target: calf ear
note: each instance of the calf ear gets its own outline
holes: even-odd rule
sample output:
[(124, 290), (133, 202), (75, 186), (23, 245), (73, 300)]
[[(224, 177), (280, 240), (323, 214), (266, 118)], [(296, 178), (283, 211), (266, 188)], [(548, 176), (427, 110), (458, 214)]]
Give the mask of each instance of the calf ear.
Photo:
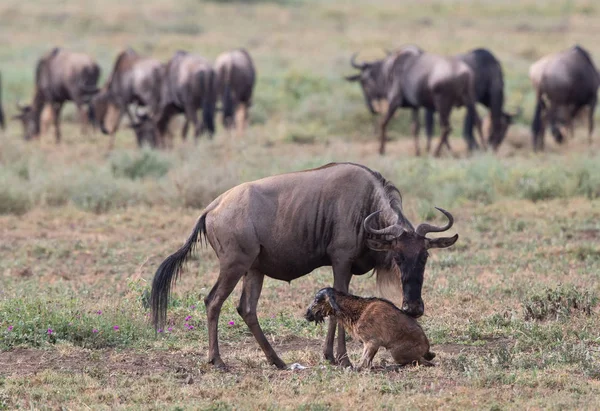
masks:
[(457, 233), (452, 237), (444, 237), (431, 239), (427, 239), (427, 249), (434, 248), (446, 248), (451, 246), (457, 241), (459, 237)]
[(346, 76), (345, 79), (346, 80), (350, 82), (360, 81), (360, 74), (355, 74), (357, 75)]
[(369, 249), (376, 251), (387, 251), (392, 249), (393, 247), (393, 243), (389, 241), (380, 240), (372, 239), (366, 239), (366, 244)]

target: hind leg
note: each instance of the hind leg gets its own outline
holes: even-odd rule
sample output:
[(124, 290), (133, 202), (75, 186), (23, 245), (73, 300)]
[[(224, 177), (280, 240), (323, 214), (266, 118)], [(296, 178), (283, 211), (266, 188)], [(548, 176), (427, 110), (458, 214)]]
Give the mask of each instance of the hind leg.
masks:
[(283, 369), (287, 366), (278, 356), (265, 336), (258, 321), (256, 312), (258, 302), (261, 292), (264, 278), (263, 274), (257, 271), (251, 270), (243, 277), (243, 290), (237, 310), (250, 330), (265, 354), (270, 364), (274, 364), (278, 369)]
[(237, 284), (247, 271), (252, 262), (244, 261), (234, 261), (232, 262), (225, 262), (221, 264), (219, 278), (207, 296), (204, 301), (206, 306), (209, 338), (209, 351), (208, 362), (218, 367), (224, 367), (225, 365), (220, 355), (218, 343), (218, 322), (222, 306)]
[(448, 140), (449, 135), (451, 131), (450, 121), (451, 103), (440, 97), (436, 103), (436, 108), (439, 114), (440, 129), (441, 135), (439, 144), (435, 151), (434, 156), (439, 158), (442, 148), (445, 144), (452, 155), (453, 153)]
[(361, 362), (357, 369), (358, 370), (367, 369), (371, 368), (374, 357), (378, 351), (379, 345), (373, 341), (369, 341), (364, 343), (363, 349), (363, 353), (361, 358)]
[(419, 134), (420, 130), (420, 125), (418, 108), (414, 108), (412, 111), (412, 129), (415, 147), (415, 154), (416, 156), (420, 156)]

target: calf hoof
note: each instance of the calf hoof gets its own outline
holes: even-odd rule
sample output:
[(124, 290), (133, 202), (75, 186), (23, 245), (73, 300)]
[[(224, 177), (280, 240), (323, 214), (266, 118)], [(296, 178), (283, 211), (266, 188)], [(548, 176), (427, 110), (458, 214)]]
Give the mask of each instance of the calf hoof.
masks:
[(334, 365), (337, 364), (336, 360), (333, 354), (333, 353), (324, 352), (324, 359), (330, 363)]

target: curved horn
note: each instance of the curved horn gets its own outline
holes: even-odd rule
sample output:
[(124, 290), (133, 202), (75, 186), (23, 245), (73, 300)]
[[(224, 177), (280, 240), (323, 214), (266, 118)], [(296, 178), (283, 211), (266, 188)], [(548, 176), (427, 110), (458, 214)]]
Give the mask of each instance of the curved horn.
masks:
[(356, 62), (356, 58), (358, 54), (358, 52), (355, 52), (351, 57), (350, 62), (352, 66), (353, 67), (359, 70), (362, 70), (367, 67), (367, 63), (363, 63), (359, 64)]
[[(371, 220), (376, 216), (384, 210), (379, 210), (369, 215), (363, 222), (363, 226), (366, 232), (373, 235), (392, 235), (396, 237), (400, 236), (404, 230), (396, 224), (386, 227), (382, 229), (375, 229), (371, 227)], [(397, 232), (400, 230), (400, 233)]]
[(426, 234), (432, 232), (441, 232), (449, 230), (453, 226), (454, 220), (453, 216), (447, 211), (438, 207), (434, 207), (438, 210), (444, 214), (448, 218), (448, 222), (445, 226), (441, 227), (434, 226), (429, 224), (425, 223), (420, 224), (415, 231), (419, 235), (425, 237)]

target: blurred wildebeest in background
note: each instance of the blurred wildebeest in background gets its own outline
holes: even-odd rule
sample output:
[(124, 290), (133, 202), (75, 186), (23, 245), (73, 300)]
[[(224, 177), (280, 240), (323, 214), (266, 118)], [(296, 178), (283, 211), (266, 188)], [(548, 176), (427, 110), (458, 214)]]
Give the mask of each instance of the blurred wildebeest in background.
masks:
[[(198, 219), (190, 236), (182, 247), (164, 260), (157, 270), (152, 284), (151, 299), (153, 321), (156, 328), (162, 328), (165, 322), (171, 289), (184, 263), (203, 235), (218, 255), (220, 271), (217, 281), (205, 299), (209, 338), (209, 362), (218, 366), (224, 365), (218, 349), (218, 323), (221, 307), (242, 278), (243, 286), (238, 311), (270, 362), (280, 368), (286, 367), (264, 335), (257, 318), (256, 309), (265, 276), (289, 282), (308, 274), (318, 267), (332, 266), (335, 290), (347, 292), (352, 277), (376, 269), (378, 286), (385, 295), (393, 295), (402, 288), (403, 301), (402, 308), (409, 316), (418, 317), (425, 313), (421, 294), (429, 248), (447, 248), (457, 242), (458, 234), (451, 237), (427, 238), (427, 233), (447, 231), (453, 224), (453, 216), (446, 211), (438, 208), (448, 219), (446, 226), (438, 227), (423, 223), (415, 229), (403, 213), (401, 195), (397, 188), (380, 174), (361, 165), (348, 163), (334, 163), (315, 169), (273, 176), (239, 185), (227, 191), (208, 205)], [(334, 362), (333, 344), (337, 322), (330, 321), (325, 352), (326, 359)], [(337, 358), (344, 365), (350, 365), (347, 355), (343, 327), (339, 327)]]
[(224, 127), (229, 128), (235, 126), (237, 130), (238, 134), (242, 134), (245, 128), (248, 118), (248, 109), (251, 104), (252, 94), (256, 79), (256, 71), (252, 60), (248, 52), (244, 49), (239, 49), (220, 54), (217, 58), (214, 66), (217, 77), (217, 94), (221, 101), (223, 114), (223, 123)]
[[(159, 109), (163, 69), (162, 64), (156, 59), (141, 56), (131, 48), (127, 48), (118, 55), (115, 61), (113, 70), (101, 91), (94, 98), (91, 105), (95, 118), (103, 133), (110, 135), (109, 150), (113, 147), (115, 134), (123, 114), (127, 114), (131, 124), (135, 124), (136, 120), (129, 107), (130, 104), (148, 107), (150, 117), (156, 115)], [(141, 145), (139, 138), (137, 143)]]
[[(467, 64), (455, 57), (447, 57), (425, 52), (414, 46), (410, 46), (401, 49), (395, 53), (395, 59), (389, 74), (387, 95), (388, 107), (380, 126), (380, 155), (385, 153), (386, 131), (387, 125), (398, 107), (412, 107), (413, 132), (416, 155), (420, 155), (418, 136), (420, 126), (418, 112), (419, 107), (423, 107), (428, 110), (437, 112), (439, 116), (441, 129), (441, 139), (434, 154), (438, 157), (444, 144), (451, 151), (448, 137), (451, 131), (450, 122), (450, 114), (453, 107), (465, 106), (473, 118), (484, 146), (481, 130), (481, 122), (476, 110), (475, 105), (474, 72)], [(427, 144), (427, 151), (431, 150), (429, 138)]]
[(372, 115), (383, 114), (387, 109), (387, 97), (389, 69), (393, 64), (395, 57), (394, 53), (388, 53), (384, 59), (358, 63), (356, 59), (358, 53), (354, 53), (351, 58), (350, 62), (353, 68), (361, 71), (357, 74), (345, 77), (347, 81), (360, 83), (366, 105)]
[[(489, 134), (485, 136), (493, 149), (497, 150), (504, 139), (508, 129), (514, 118), (520, 114), (520, 109), (514, 113), (507, 113), (503, 111), (504, 101), (504, 78), (502, 68), (500, 63), (490, 51), (482, 48), (478, 48), (457, 57), (468, 65), (472, 70), (474, 74), (474, 81), (475, 97), (477, 102), (482, 104), (489, 109), (490, 121)], [(470, 150), (478, 146), (473, 135), (473, 128), (475, 121), (472, 111), (468, 110), (464, 122), (463, 135), (468, 145)]]
[[(171, 119), (175, 114), (184, 113), (187, 122), (193, 124), (195, 129), (194, 134), (197, 139), (205, 129), (212, 136), (215, 130), (214, 119), (216, 108), (216, 76), (212, 64), (202, 57), (179, 50), (168, 63), (166, 67), (162, 83), (160, 109), (154, 118), (161, 140), (165, 137)], [(202, 121), (199, 121), (197, 111), (202, 109)], [(186, 125), (183, 135), (185, 139)]]
[(4, 112), (2, 106), (2, 81), (1, 72), (0, 75), (0, 126), (4, 131), (5, 127), (5, 119)]
[[(590, 144), (594, 127), (594, 113), (597, 102), (597, 94), (600, 83), (600, 76), (589, 53), (578, 45), (577, 45), (566, 50), (546, 56), (539, 60), (530, 67), (529, 76), (537, 95), (537, 99), (534, 117), (532, 124), (533, 142), (534, 150), (544, 150), (544, 137), (546, 124), (549, 123), (553, 136), (558, 143), (562, 143), (564, 137), (558, 123), (561, 116), (568, 125), (576, 117), (583, 107), (589, 106), (588, 121), (588, 139)], [(558, 114), (562, 111), (562, 115)]]
[(61, 140), (60, 122), (60, 115), (63, 105), (66, 101), (73, 101), (77, 106), (82, 124), (82, 131), (86, 133), (89, 114), (85, 112), (84, 107), (98, 91), (96, 84), (100, 75), (100, 66), (87, 54), (71, 52), (60, 48), (54, 48), (39, 60), (36, 67), (35, 82), (35, 91), (32, 104), (25, 106), (17, 105), (21, 113), (14, 117), (22, 121), (24, 128), (24, 136), (26, 140), (39, 136), (40, 130), (40, 117), (45, 105), (50, 105), (53, 111), (52, 116), (54, 123), (57, 144)]

